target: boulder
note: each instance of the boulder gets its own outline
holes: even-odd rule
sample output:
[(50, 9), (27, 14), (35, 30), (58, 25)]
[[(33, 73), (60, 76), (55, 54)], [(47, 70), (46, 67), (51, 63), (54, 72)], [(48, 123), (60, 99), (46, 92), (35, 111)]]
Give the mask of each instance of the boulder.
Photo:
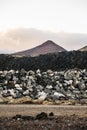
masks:
[(44, 119), (48, 119), (48, 117), (47, 113), (43, 112), (39, 113), (41, 114), (37, 114), (35, 119), (40, 120)]
[(39, 92), (37, 96), (38, 99), (41, 100), (45, 100), (47, 96), (47, 94), (43, 91), (41, 92)]
[[(29, 102), (27, 101), (23, 101), (22, 98), (25, 100), (24, 98), (30, 98), (31, 96), (32, 102), (33, 103), (41, 103), (45, 104), (47, 101), (47, 104), (50, 103), (56, 102), (67, 99), (78, 100), (86, 99), (87, 97), (87, 71), (85, 68), (84, 70), (78, 69), (71, 69), (63, 71), (54, 71), (50, 70), (50, 69), (45, 72), (41, 72), (40, 69), (33, 71), (32, 70), (26, 71), (23, 69), (21, 70), (12, 70), (6, 71), (8, 70), (2, 71), (0, 71), (0, 98), (4, 98), (4, 102), (6, 103), (11, 102), (9, 103), (18, 102)], [(8, 99), (8, 97), (12, 97), (12, 99)]]

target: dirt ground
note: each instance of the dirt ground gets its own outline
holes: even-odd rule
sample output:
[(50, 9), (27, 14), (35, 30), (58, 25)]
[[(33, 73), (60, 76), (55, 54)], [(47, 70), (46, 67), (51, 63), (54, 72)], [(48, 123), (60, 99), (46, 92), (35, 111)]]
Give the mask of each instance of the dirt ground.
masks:
[(25, 104), (21, 105), (23, 104), (17, 105), (10, 105), (6, 104), (8, 105), (2, 105), (1, 103), (0, 108), (0, 117), (10, 117), (16, 115), (16, 114), (27, 115), (35, 116), (37, 114), (41, 112), (45, 112), (47, 113), (54, 112), (56, 116), (57, 115), (73, 115), (73, 114), (81, 116), (87, 116), (87, 106), (78, 106), (74, 105), (76, 106), (69, 105), (71, 106), (67, 105), (31, 105), (31, 104), (29, 105)]
[[(0, 105), (0, 130), (87, 130), (87, 106), (66, 106), (48, 105)], [(40, 118), (36, 118), (39, 113), (40, 113), (43, 112), (48, 115), (44, 117), (45, 116), (40, 115)], [(53, 112), (53, 115), (50, 115), (48, 114), (52, 112)], [(15, 117), (17, 118), (14, 118)], [(25, 118), (22, 118), (23, 117)]]

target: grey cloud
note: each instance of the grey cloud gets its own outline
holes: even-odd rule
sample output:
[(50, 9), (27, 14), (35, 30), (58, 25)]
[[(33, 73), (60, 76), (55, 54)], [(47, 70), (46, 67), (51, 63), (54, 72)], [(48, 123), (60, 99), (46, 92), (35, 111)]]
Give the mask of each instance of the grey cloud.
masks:
[(39, 45), (47, 40), (52, 40), (61, 46), (68, 50), (76, 50), (82, 47), (87, 45), (87, 34), (79, 34), (69, 33), (61, 32), (55, 33), (48, 31), (43, 31), (31, 28), (32, 29), (28, 28), (18, 28), (20, 29), (15, 29), (9, 30), (5, 32), (0, 32), (0, 52), (3, 53), (1, 52), (7, 53), (11, 53), (23, 50), (29, 49), (38, 45)]

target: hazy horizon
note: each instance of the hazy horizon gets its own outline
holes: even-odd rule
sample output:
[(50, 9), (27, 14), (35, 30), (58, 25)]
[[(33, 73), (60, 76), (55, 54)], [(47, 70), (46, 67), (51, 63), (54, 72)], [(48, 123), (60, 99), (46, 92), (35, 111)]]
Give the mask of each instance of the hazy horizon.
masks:
[[(60, 32), (56, 33), (52, 32), (39, 30), (35, 29), (21, 28), (17, 29), (12, 29), (2, 33), (1, 31), (0, 36), (0, 47), (1, 45), (0, 52), (3, 53), (13, 53), (18, 51), (27, 50), (25, 49), (30, 49), (39, 45), (43, 43), (48, 40), (51, 40), (57, 44), (61, 46), (67, 50), (69, 51), (72, 50), (77, 50), (83, 47), (84, 46), (86, 46), (87, 40), (87, 34), (83, 34), (71, 33)], [(6, 46), (3, 46), (4, 45)]]

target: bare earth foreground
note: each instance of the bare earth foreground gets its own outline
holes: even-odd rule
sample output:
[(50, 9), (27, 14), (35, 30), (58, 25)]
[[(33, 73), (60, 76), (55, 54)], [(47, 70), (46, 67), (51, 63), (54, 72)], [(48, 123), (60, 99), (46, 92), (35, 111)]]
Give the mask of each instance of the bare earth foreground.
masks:
[[(87, 106), (69, 106), (47, 105), (26, 105), (22, 104), (24, 105), (0, 105), (0, 130), (87, 130)], [(45, 115), (41, 114), (43, 115), (36, 116), (42, 112), (45, 112)], [(51, 112), (55, 113), (54, 114), (54, 116), (52, 113)], [(50, 116), (49, 114), (50, 112), (51, 114)], [(23, 115), (23, 119), (22, 117)]]
[(73, 114), (81, 116), (87, 116), (87, 106), (71, 106), (73, 105), (68, 106), (64, 106), (58, 105), (60, 106), (56, 105), (28, 105), (24, 104), (22, 105), (0, 105), (0, 117), (11, 117), (17, 114), (25, 115), (29, 115), (34, 116), (39, 113), (42, 112), (51, 113), (49, 112), (54, 112), (54, 114), (59, 116), (60, 115), (71, 115)]

